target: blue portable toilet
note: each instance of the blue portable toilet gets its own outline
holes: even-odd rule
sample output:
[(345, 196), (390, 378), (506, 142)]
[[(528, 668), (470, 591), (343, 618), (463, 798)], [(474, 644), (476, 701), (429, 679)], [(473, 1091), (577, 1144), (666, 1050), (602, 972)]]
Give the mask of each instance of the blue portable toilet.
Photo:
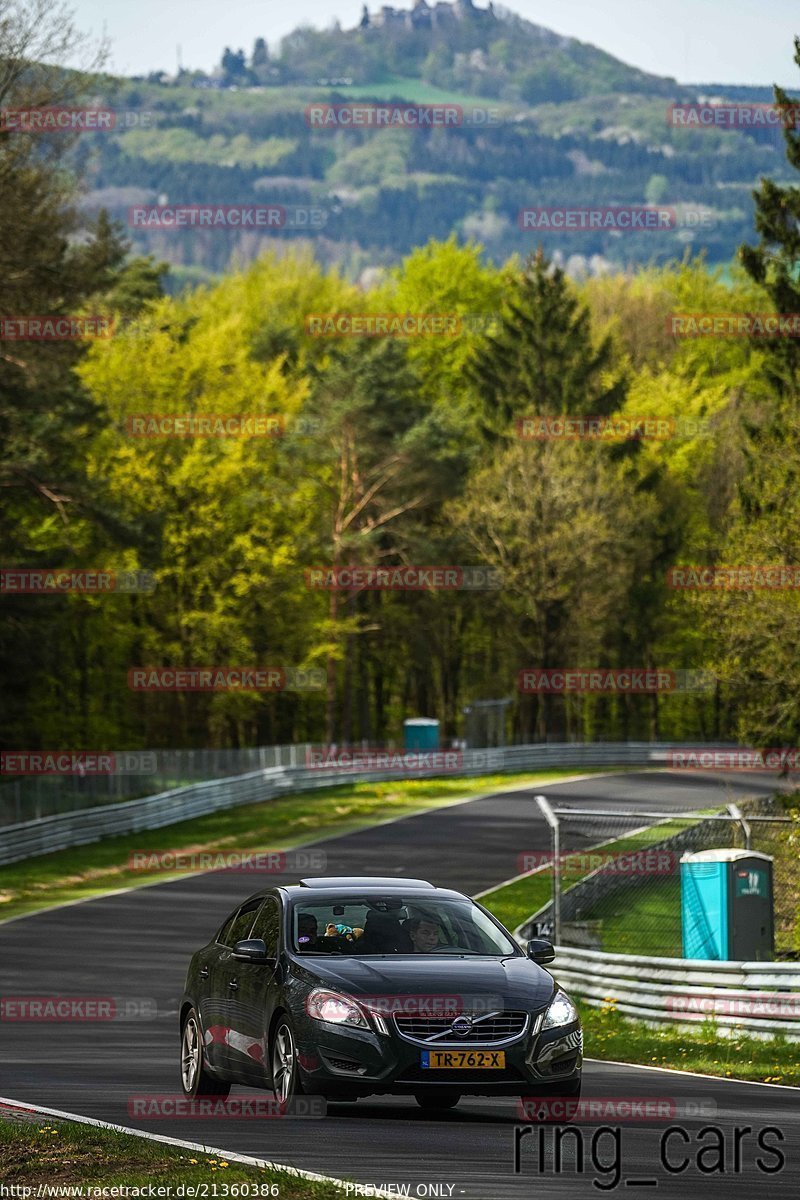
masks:
[(404, 721), (404, 748), (408, 751), (430, 751), (439, 749), (439, 721), (431, 718), (412, 718)]
[(774, 956), (774, 926), (772, 857), (758, 852), (725, 848), (684, 854), (681, 859), (681, 908), (683, 957), (719, 961), (770, 961)]

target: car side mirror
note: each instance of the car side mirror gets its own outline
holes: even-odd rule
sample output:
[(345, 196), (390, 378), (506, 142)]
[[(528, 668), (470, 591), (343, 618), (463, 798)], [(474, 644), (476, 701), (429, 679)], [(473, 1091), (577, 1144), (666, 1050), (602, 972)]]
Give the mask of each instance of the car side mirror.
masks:
[(528, 941), (527, 946), (527, 954), (530, 959), (541, 965), (553, 962), (555, 958), (555, 951), (552, 942), (543, 938), (533, 938)]
[(237, 941), (233, 949), (233, 958), (240, 961), (246, 961), (256, 963), (266, 963), (271, 961), (268, 955), (266, 944), (263, 939), (254, 938)]

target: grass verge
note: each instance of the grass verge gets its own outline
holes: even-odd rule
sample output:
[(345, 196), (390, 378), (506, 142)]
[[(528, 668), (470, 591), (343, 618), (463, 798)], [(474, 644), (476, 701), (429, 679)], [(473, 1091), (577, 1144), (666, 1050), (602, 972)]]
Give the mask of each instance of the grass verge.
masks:
[[(480, 896), (480, 902), (486, 907), (511, 931), (552, 899), (552, 874), (548, 866), (497, 887)], [(686, 820), (660, 822), (636, 833), (608, 840), (593, 848), (592, 854), (617, 855), (646, 850), (654, 844), (687, 828)], [(573, 886), (589, 873), (583, 863), (588, 852), (585, 848), (580, 851), (563, 856), (561, 876), (562, 892)]]
[[(341, 835), (392, 818), (412, 815), (479, 794), (532, 784), (553, 782), (576, 772), (564, 770), (543, 773), (501, 774), (468, 779), (451, 777), (352, 784), (301, 793), (270, 801), (225, 810), (161, 829), (106, 839), (96, 843), (39, 856), (0, 868), (0, 921), (44, 908), (143, 884), (180, 877), (178, 873), (129, 869), (129, 856), (135, 851), (178, 851), (182, 853), (251, 853), (281, 850), (334, 835)], [(581, 771), (580, 774), (605, 773), (605, 769)]]
[[(251, 1190), (242, 1189), (241, 1195), (277, 1196), (284, 1200), (340, 1200), (344, 1192), (332, 1184), (302, 1179), (280, 1171), (232, 1162), (223, 1156), (183, 1149), (126, 1134), (73, 1122), (47, 1118), (15, 1119), (0, 1118), (0, 1178), (6, 1185), (97, 1188), (101, 1189), (119, 1185), (131, 1187), (154, 1185), (175, 1188), (179, 1185), (203, 1185), (208, 1191), (197, 1191), (196, 1195), (214, 1195), (213, 1185), (251, 1184)], [(83, 1192), (91, 1200), (100, 1200), (101, 1192), (91, 1193)], [(168, 1191), (163, 1193), (167, 1200), (176, 1193)]]
[(588, 1057), (696, 1072), (730, 1079), (800, 1086), (800, 1057), (797, 1043), (778, 1037), (763, 1040), (746, 1036), (722, 1037), (713, 1022), (702, 1022), (692, 1032), (666, 1027), (654, 1028), (643, 1022), (623, 1017), (612, 1001), (598, 1008), (577, 1000), (584, 1029), (585, 1048)]
[(626, 894), (609, 897), (585, 913), (587, 922), (596, 920), (601, 931), (602, 948), (610, 952), (681, 958), (683, 953), (681, 926), (681, 884), (678, 875), (661, 880), (654, 880)]

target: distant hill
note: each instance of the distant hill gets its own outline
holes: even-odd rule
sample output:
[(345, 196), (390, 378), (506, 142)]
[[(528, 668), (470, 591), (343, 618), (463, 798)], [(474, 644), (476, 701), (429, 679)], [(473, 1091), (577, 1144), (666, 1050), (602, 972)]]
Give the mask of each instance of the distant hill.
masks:
[[(716, 97), (760, 102), (771, 99), (769, 89), (708, 84), (689, 86), (639, 71), (584, 43), (553, 33), (502, 10), (478, 9), (468, 0), (432, 4), (419, 0), (411, 11), (364, 12), (355, 30), (300, 28), (271, 49), (260, 37), (249, 55), (227, 47), (215, 72), (182, 71), (178, 77), (106, 78), (98, 83), (98, 101), (148, 113), (146, 125), (79, 139), (75, 152), (87, 180), (86, 209), (104, 207), (124, 221), (129, 204), (271, 204), (315, 206), (325, 218), (315, 228), (301, 222), (279, 231), (134, 230), (135, 248), (150, 251), (172, 263), (177, 283), (196, 281), (258, 255), (264, 248), (306, 239), (320, 260), (357, 278), (364, 270), (391, 265), (421, 243), (450, 236), (478, 241), (495, 262), (533, 250), (538, 239), (573, 272), (602, 271), (679, 258), (688, 250), (704, 252), (711, 263), (726, 264), (753, 231), (753, 189), (762, 173), (778, 179), (787, 173), (780, 130), (692, 130), (673, 127), (668, 118), (669, 105)], [(306, 116), (307, 105), (368, 100), (471, 104), (492, 118), (450, 129), (313, 128)], [(600, 228), (531, 234), (520, 227), (518, 215), (525, 206), (604, 206), (647, 204), (674, 207), (680, 225), (657, 234)]]
[(259, 82), (302, 83), (323, 79), (346, 78), (356, 85), (379, 83), (389, 76), (413, 77), (432, 85), (491, 98), (534, 103), (572, 99), (618, 91), (667, 95), (676, 89), (676, 80), (660, 78), (629, 66), (593, 46), (554, 33), (503, 9), (479, 9), (469, 0), (430, 4), (417, 0), (411, 10), (398, 10), (388, 6), (372, 14), (364, 7), (360, 25), (353, 30), (301, 28), (284, 39), (274, 59), (260, 55), (260, 61), (250, 66)]

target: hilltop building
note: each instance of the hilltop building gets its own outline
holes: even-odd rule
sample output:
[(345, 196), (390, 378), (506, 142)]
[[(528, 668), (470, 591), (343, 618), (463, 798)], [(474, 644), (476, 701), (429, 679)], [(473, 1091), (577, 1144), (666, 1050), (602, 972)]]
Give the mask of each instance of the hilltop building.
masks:
[(477, 15), (495, 17), (493, 6), (491, 0), (487, 9), (478, 9), (471, 0), (454, 0), (453, 4), (439, 0), (434, 4), (428, 4), (426, 0), (416, 0), (411, 10), (402, 10), (386, 5), (382, 6), (378, 12), (370, 13), (364, 4), (359, 27), (363, 29), (372, 28), (401, 28), (415, 30), (427, 28), (446, 27), (454, 22), (472, 18)]

